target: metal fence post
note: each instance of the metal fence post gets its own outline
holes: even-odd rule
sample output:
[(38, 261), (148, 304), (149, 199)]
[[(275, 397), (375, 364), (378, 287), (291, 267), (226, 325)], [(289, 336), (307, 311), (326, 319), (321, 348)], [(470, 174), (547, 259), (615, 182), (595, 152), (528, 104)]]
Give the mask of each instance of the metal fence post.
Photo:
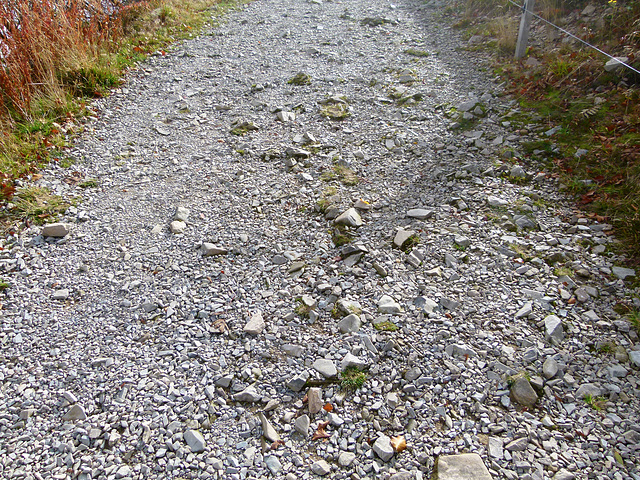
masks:
[(535, 3), (535, 0), (525, 0), (522, 17), (521, 18), (519, 31), (515, 54), (515, 59), (521, 59), (525, 54), (527, 46), (532, 15)]

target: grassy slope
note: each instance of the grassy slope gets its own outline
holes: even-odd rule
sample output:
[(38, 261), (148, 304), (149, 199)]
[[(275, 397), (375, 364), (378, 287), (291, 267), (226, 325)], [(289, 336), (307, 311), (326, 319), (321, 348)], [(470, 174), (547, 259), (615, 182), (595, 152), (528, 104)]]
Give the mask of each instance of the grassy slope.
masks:
[[(524, 159), (552, 163), (554, 175), (559, 176), (564, 187), (575, 196), (577, 205), (589, 216), (613, 224), (622, 252), (628, 256), (632, 264), (640, 263), (640, 76), (626, 69), (608, 73), (603, 69), (606, 57), (577, 43), (563, 41), (562, 36), (553, 35), (552, 29), (534, 29), (527, 56), (520, 62), (513, 61), (513, 55), (520, 12), (506, 3), (497, 5), (486, 0), (461, 0), (446, 13), (468, 37), (475, 35), (484, 38), (474, 47), (493, 56), (495, 71), (506, 80), (508, 94), (518, 101), (520, 108), (508, 119), (518, 128), (542, 132), (557, 125), (560, 129), (552, 138), (539, 133), (539, 139), (525, 146)], [(631, 64), (640, 70), (640, 2), (636, 0), (626, 2), (614, 1), (598, 6), (590, 16), (581, 14), (587, 2), (565, 2), (562, 7), (550, 0), (536, 4), (536, 12), (594, 44), (614, 56), (627, 56)], [(535, 58), (540, 65), (528, 67), (525, 63), (529, 57)]]
[[(0, 25), (9, 25), (9, 35), (4, 37), (5, 46), (0, 43), (0, 53), (8, 51), (9, 55), (0, 55), (0, 209), (0, 217), (5, 228), (18, 226), (23, 223), (50, 221), (68, 205), (52, 198), (46, 190), (27, 185), (38, 178), (37, 171), (49, 162), (67, 163), (65, 148), (74, 135), (81, 130), (80, 118), (92, 113), (87, 106), (91, 99), (108, 94), (110, 89), (120, 84), (126, 70), (153, 52), (161, 51), (174, 41), (192, 36), (243, 0), (149, 0), (121, 6), (117, 15), (104, 11), (97, 0), (87, 1), (93, 13), (89, 23), (84, 15), (85, 0), (39, 0), (33, 8), (28, 0), (17, 0), (16, 4), (21, 20), (20, 28), (11, 22), (15, 13), (5, 4), (0, 4)], [(67, 6), (64, 10), (58, 7), (65, 2)]]

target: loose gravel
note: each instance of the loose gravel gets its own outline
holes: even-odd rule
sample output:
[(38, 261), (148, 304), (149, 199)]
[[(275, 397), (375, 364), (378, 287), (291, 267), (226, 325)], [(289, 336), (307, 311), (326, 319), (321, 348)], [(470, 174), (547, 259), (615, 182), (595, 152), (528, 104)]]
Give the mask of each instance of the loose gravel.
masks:
[(519, 109), (443, 19), (444, 2), (258, 0), (230, 13), (220, 27), (153, 57), (129, 75), (125, 86), (91, 105), (95, 113), (70, 153), (76, 163), (67, 169), (52, 164), (37, 183), (75, 202), (56, 226), (30, 228), (2, 240), (0, 270), (10, 287), (4, 291), (0, 316), (0, 477), (10, 479), (313, 478), (430, 479), (437, 456), (477, 452), (495, 479), (640, 479), (640, 339), (621, 307), (640, 308), (636, 275), (615, 253), (611, 226), (580, 214), (564, 199), (553, 176), (523, 155), (525, 143), (556, 134), (536, 125), (514, 128)]

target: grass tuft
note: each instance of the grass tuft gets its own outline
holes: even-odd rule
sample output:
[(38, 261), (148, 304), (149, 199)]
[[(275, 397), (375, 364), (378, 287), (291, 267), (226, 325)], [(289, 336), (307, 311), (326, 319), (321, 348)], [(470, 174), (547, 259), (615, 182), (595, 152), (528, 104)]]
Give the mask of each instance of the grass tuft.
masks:
[(367, 373), (355, 366), (350, 366), (345, 369), (341, 374), (342, 379), (341, 384), (342, 390), (353, 391), (360, 389), (363, 386), (367, 379)]
[(12, 206), (8, 212), (9, 218), (16, 220), (27, 221), (31, 221), (38, 224), (42, 224), (48, 221), (55, 220), (58, 216), (66, 211), (70, 204), (66, 202), (60, 197), (51, 193), (48, 189), (35, 186), (20, 188), (13, 197)]

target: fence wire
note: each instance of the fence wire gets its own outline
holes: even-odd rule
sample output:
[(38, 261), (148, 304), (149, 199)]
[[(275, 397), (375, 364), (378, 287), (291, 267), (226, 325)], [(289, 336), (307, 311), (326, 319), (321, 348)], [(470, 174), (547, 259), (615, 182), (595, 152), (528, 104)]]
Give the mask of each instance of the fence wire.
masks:
[(527, 2), (525, 1), (524, 5), (520, 5), (516, 3), (512, 0), (507, 0), (512, 4), (517, 7), (522, 9), (523, 13), (527, 12), (551, 26), (580, 42), (622, 65), (627, 68), (640, 75), (640, 71), (634, 68), (634, 67), (607, 53), (597, 47), (582, 39), (568, 31), (558, 26), (530, 10), (527, 9)]

